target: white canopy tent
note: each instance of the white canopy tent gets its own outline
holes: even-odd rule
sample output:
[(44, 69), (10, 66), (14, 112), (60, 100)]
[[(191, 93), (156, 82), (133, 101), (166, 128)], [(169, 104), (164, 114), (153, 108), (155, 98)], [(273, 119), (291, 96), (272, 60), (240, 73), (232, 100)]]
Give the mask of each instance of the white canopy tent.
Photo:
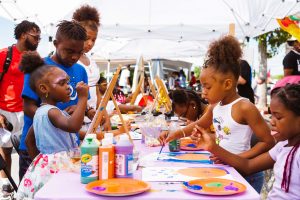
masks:
[[(97, 43), (94, 49), (95, 56), (108, 59), (115, 58), (132, 58), (136, 59), (142, 53), (145, 57), (154, 58), (158, 56), (165, 57), (186, 57), (203, 55), (205, 48), (209, 41), (222, 35), (228, 33), (228, 28), (230, 23), (234, 23), (236, 28), (236, 36), (241, 39), (248, 37), (253, 37), (278, 27), (275, 18), (282, 18), (287, 15), (295, 13), (300, 10), (300, 3), (296, 0), (211, 0), (207, 1), (195, 0), (84, 0), (66, 0), (62, 1), (56, 0), (47, 1), (31, 0), (5, 0), (0, 2), (0, 16), (19, 22), (24, 19), (36, 21), (43, 29), (43, 33), (52, 37), (55, 31), (55, 24), (62, 19), (70, 19), (71, 13), (82, 4), (89, 4), (97, 7), (101, 13), (101, 29)], [(152, 44), (147, 47), (147, 43)]]

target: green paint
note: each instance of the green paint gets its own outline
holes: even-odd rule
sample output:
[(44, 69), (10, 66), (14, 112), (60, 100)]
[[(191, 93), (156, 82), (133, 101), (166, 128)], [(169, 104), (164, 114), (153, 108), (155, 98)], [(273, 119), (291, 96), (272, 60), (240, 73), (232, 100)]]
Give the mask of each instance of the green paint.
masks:
[(216, 182), (213, 182), (206, 184), (206, 187), (222, 187), (222, 183)]

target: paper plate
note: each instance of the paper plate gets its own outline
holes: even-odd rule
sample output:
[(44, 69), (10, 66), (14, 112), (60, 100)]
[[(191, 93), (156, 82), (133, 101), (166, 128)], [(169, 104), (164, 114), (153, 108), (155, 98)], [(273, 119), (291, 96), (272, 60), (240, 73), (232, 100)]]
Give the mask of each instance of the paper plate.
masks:
[(196, 151), (203, 150), (200, 146), (195, 143), (191, 138), (184, 138), (180, 139), (180, 148), (181, 150), (190, 151)]
[(150, 185), (147, 183), (141, 180), (132, 179), (128, 178), (116, 178), (112, 179), (102, 180), (92, 182), (88, 184), (87, 184), (85, 189), (89, 192), (100, 195), (105, 196), (128, 196), (137, 194), (142, 193), (150, 189)]
[(216, 178), (209, 178), (207, 179), (198, 179), (187, 182), (183, 182), (183, 187), (184, 189), (194, 193), (206, 195), (231, 195), (241, 193), (246, 191), (246, 186), (238, 182), (232, 180)]

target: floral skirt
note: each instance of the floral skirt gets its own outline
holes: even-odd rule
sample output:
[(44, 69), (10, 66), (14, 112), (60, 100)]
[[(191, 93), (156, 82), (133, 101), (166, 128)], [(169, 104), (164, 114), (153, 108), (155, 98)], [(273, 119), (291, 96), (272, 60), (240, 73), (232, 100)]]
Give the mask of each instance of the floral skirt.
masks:
[(53, 154), (40, 154), (34, 159), (29, 167), (26, 172), (19, 186), (18, 191), (16, 197), (18, 199), (25, 200), (33, 199), (36, 192), (44, 186), (52, 176), (62, 170), (72, 171), (73, 164), (70, 158), (69, 153), (64, 151), (65, 152), (61, 152)]

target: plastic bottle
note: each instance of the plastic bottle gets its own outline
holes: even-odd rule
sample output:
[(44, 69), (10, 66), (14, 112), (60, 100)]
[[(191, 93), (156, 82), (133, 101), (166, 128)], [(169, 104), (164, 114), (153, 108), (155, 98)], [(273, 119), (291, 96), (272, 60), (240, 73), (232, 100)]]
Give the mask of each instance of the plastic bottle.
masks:
[(98, 180), (98, 148), (99, 146), (94, 138), (85, 138), (80, 148), (81, 152), (81, 183), (86, 184), (90, 182)]
[(114, 178), (115, 156), (114, 147), (112, 144), (112, 139), (110, 138), (105, 138), (103, 139), (102, 140), (102, 146), (99, 147), (99, 180)]
[[(180, 141), (179, 139), (175, 139), (175, 140), (169, 142), (169, 148), (170, 152), (179, 152), (180, 150)], [(177, 122), (171, 122), (169, 126), (169, 133), (170, 133), (179, 129)]]
[(115, 146), (115, 173), (116, 177), (120, 178), (124, 178), (133, 177), (133, 145), (129, 139), (127, 135), (123, 134), (124, 135), (121, 135), (119, 140)]

